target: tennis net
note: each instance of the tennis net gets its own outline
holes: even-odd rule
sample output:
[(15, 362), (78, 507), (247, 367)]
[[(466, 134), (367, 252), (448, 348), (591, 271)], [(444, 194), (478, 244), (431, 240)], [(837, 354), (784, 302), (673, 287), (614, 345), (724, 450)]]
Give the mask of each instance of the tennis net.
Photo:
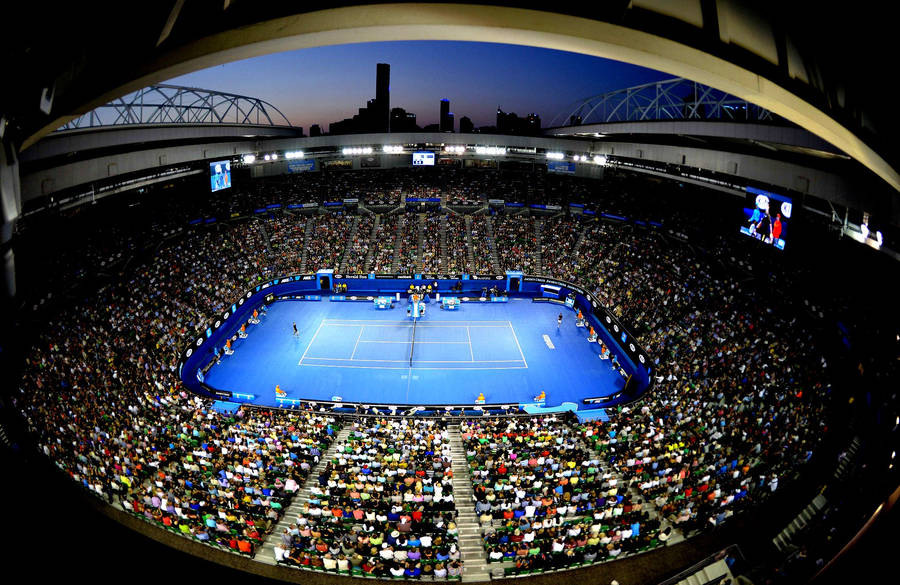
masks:
[(409, 361), (409, 365), (411, 368), (413, 361), (413, 356), (415, 340), (416, 329), (417, 323), (417, 316), (413, 316), (413, 325), (411, 337), (411, 343)]

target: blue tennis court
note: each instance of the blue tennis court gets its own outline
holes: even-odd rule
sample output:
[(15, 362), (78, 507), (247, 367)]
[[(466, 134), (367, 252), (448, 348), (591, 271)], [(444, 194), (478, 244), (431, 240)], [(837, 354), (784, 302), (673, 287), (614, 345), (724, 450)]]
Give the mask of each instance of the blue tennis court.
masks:
[(348, 320), (324, 319), (299, 362), (299, 366), (309, 366), (343, 368), (432, 369), (478, 369), (483, 370), (528, 368), (527, 363), (512, 325), (509, 321), (440, 321), (423, 319), (418, 321)]
[[(215, 388), (256, 396), (254, 403), (276, 405), (274, 390), (277, 383), (289, 398), (329, 400), (338, 395), (345, 401), (409, 404), (471, 404), (481, 392), (488, 403), (512, 402), (527, 403), (544, 390), (547, 406), (613, 394), (625, 386), (622, 377), (612, 369), (608, 360), (600, 360), (598, 344), (588, 342), (586, 329), (575, 326), (574, 312), (557, 305), (516, 298), (507, 303), (464, 303), (458, 311), (445, 311), (431, 303), (425, 316), (415, 323), (406, 316), (405, 301), (388, 310), (376, 310), (371, 302), (283, 301), (272, 303), (258, 325), (248, 327), (248, 336), (234, 343), (234, 355), (226, 356), (206, 374), (206, 383)], [(565, 316), (561, 327), (557, 328), (557, 314)], [(299, 335), (293, 335), (293, 322), (297, 325)]]

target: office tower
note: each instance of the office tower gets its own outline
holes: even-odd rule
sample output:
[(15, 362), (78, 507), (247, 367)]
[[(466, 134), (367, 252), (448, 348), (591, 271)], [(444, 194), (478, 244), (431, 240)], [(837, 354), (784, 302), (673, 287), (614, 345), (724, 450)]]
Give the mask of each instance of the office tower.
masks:
[(373, 131), (378, 132), (388, 132), (390, 128), (389, 124), (390, 100), (390, 65), (385, 63), (377, 63), (376, 92), (373, 116)]
[(453, 115), (449, 110), (449, 106), (450, 104), (448, 99), (445, 98), (440, 101), (440, 120), (439, 124), (441, 132), (454, 132)]

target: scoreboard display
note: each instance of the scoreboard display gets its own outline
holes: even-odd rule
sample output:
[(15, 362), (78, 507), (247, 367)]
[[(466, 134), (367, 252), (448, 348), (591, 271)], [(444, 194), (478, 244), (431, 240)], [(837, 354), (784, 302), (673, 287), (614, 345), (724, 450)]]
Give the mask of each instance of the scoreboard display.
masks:
[(230, 161), (227, 160), (210, 163), (210, 170), (211, 192), (215, 192), (232, 187), (231, 186), (230, 167)]
[(413, 153), (412, 158), (412, 162), (413, 166), (435, 166), (435, 153), (428, 151), (418, 151)]

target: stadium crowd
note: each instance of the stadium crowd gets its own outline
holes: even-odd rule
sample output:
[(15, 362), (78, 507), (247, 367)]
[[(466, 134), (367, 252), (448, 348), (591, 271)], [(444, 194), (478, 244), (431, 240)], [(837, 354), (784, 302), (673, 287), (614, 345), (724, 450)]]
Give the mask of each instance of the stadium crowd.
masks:
[(320, 564), (326, 569), (371, 576), (419, 578), (425, 576), (452, 577), (461, 574), (460, 552), (456, 544), (458, 531), (455, 520), (449, 435), (444, 423), (434, 419), (389, 419), (370, 417), (352, 422), (347, 440), (338, 444), (335, 454), (320, 473), (301, 514), (284, 539), (284, 546), (275, 552), (277, 561), (303, 566)]
[(610, 470), (604, 468), (600, 459), (586, 448), (573, 428), (557, 417), (472, 420), (464, 422), (461, 429), (474, 486), (477, 512), (483, 525), (491, 527), (483, 540), (491, 560), (515, 560), (515, 572), (553, 569), (580, 563), (606, 560), (624, 553), (642, 551), (659, 544), (660, 521), (644, 510), (640, 498), (635, 501)]
[[(496, 245), (502, 268), (537, 269), (540, 254), (544, 273), (583, 284), (627, 323), (654, 359), (655, 388), (640, 404), (613, 412), (609, 421), (574, 425), (558, 418), (467, 421), (462, 430), (490, 558), (512, 560), (519, 571), (539, 570), (607, 559), (663, 543), (660, 519), (688, 533), (720, 524), (789, 481), (810, 456), (822, 431), (829, 393), (828, 366), (789, 300), (738, 281), (731, 272), (658, 229), (564, 216), (542, 220), (540, 251), (534, 216), (471, 216), (473, 271), (491, 272)], [(419, 231), (400, 228), (419, 216), (360, 215), (354, 239), (348, 243), (353, 215), (299, 215), (282, 208), (254, 218), (251, 211), (283, 195), (285, 202), (317, 197), (382, 198), (422, 176), (393, 170), (384, 176), (333, 174), (262, 182), (228, 200), (203, 201), (180, 218), (213, 215), (234, 219), (175, 226), (171, 208), (144, 220), (144, 232), (111, 229), (128, 258), (116, 259), (112, 242), (97, 246), (92, 239), (57, 270), (97, 280), (113, 263), (121, 273), (57, 311), (39, 333), (16, 398), (41, 451), (68, 475), (101, 498), (117, 500), (125, 509), (199, 541), (251, 555), (335, 436), (339, 420), (320, 412), (240, 409), (234, 416), (213, 411), (209, 401), (185, 393), (175, 371), (181, 348), (252, 284), (280, 273), (300, 271), (304, 251), (307, 269), (336, 266), (346, 248), (346, 272), (393, 272), (397, 239), (417, 243)], [(455, 575), (461, 571), (458, 552), (446, 426), (435, 420), (373, 418), (353, 423), (352, 435), (327, 465), (283, 549), (282, 560), (384, 576)], [(460, 192), (492, 197), (507, 187), (512, 196), (528, 197), (527, 180), (477, 171), (466, 189), (467, 173), (452, 173)], [(592, 199), (581, 190), (561, 188), (575, 180), (542, 178), (543, 191), (564, 202), (565, 192), (622, 213), (629, 190), (605, 184)], [(448, 272), (465, 266), (466, 218), (446, 216)], [(440, 214), (426, 217), (424, 263), (440, 256)]]

